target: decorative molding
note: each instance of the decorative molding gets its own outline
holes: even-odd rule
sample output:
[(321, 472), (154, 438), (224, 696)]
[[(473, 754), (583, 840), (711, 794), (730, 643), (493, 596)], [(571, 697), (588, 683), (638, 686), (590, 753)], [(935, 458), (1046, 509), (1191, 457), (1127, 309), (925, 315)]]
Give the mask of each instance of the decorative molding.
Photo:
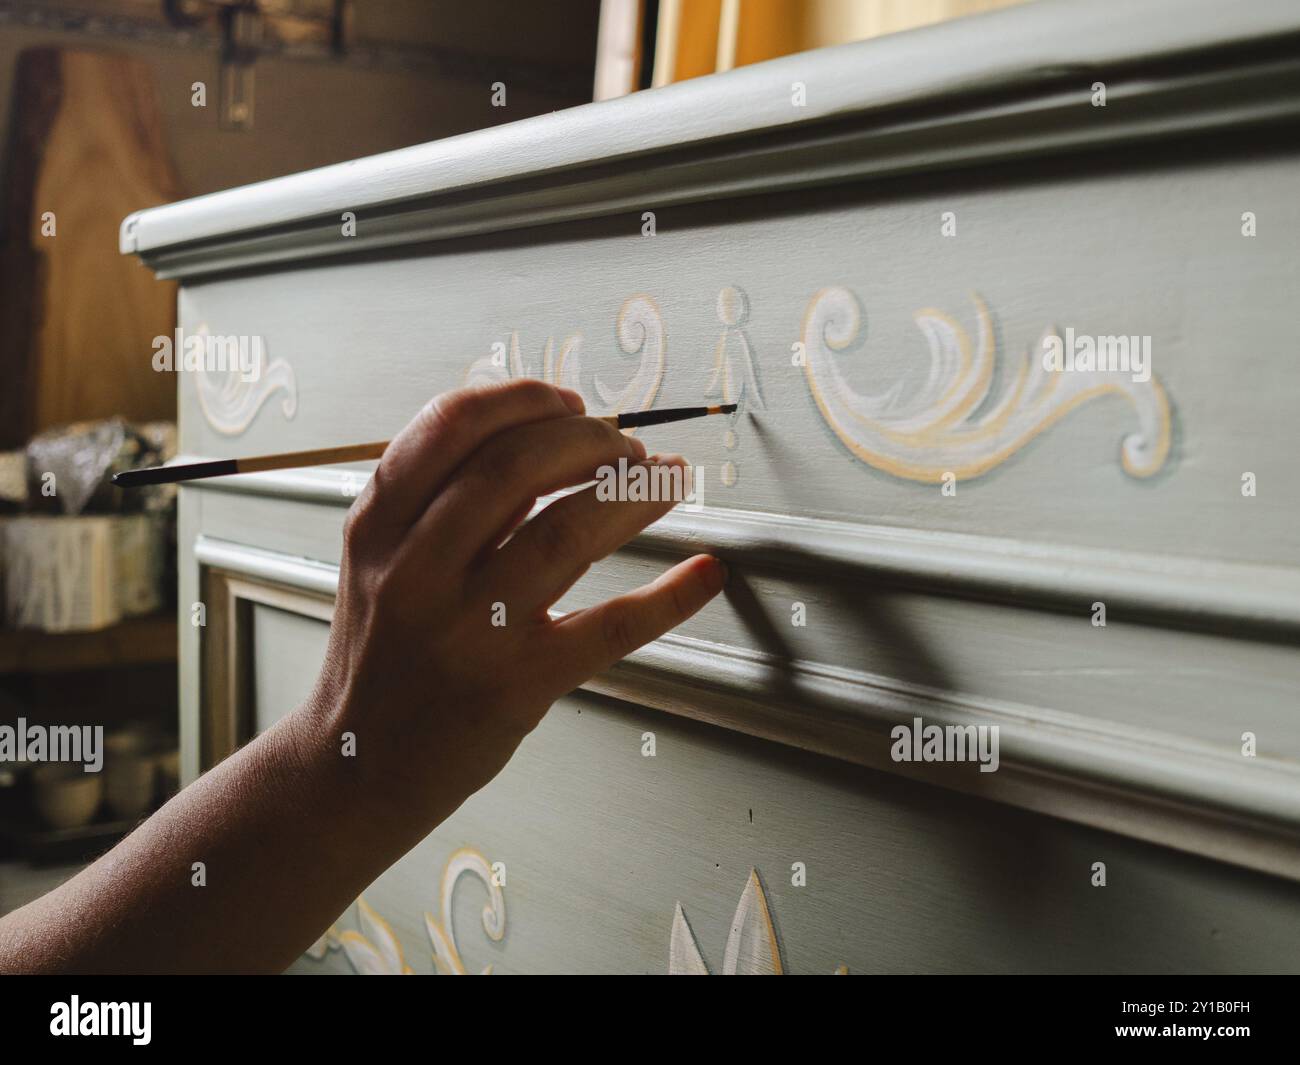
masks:
[[(252, 574), (244, 559), (236, 556), (234, 568), (208, 567), (201, 573), (202, 605), (205, 611), (199, 647), (203, 713), (197, 723), (197, 766), (209, 769), (252, 738), (252, 711), (249, 699), (252, 657), (249, 639), (252, 609), (259, 604), (328, 622), (332, 620), (337, 584), (337, 571), (327, 591), (319, 585), (313, 590), (299, 573), (295, 581), (275, 581)], [(194, 632), (200, 627), (190, 624), (183, 627)], [(274, 568), (283, 573), (283, 565)]]
[[(1212, 750), (1208, 745), (1118, 723), (1094, 721), (1041, 708), (985, 700), (823, 663), (779, 660), (765, 653), (669, 634), (582, 686), (587, 690), (865, 766), (1295, 879), (1300, 879), (1300, 772), (1292, 765), (1268, 759), (1244, 759)], [(919, 717), (943, 728), (993, 724), (999, 728), (1001, 765), (997, 773), (981, 774), (970, 766), (902, 764), (890, 759), (890, 729)]]
[(195, 559), (202, 565), (211, 569), (285, 586), (317, 596), (336, 597), (339, 575), (337, 566), (200, 536), (195, 542)]
[[(1300, 880), (1300, 770), (1269, 758), (1245, 760), (1215, 751), (1205, 744), (1117, 723), (1087, 720), (1039, 707), (989, 701), (824, 663), (779, 660), (762, 652), (669, 634), (582, 686), (587, 690), (855, 763)], [(939, 726), (999, 725), (1001, 765), (997, 773), (966, 772), (971, 766), (899, 764), (889, 757), (889, 729), (919, 717)], [(337, 568), (200, 536), (194, 556), (202, 564), (319, 594), (331, 579), (337, 588)]]
[(977, 324), (975, 345), (963, 325), (940, 310), (923, 309), (914, 316), (930, 347), (930, 370), (920, 385), (904, 395), (902, 379), (882, 394), (863, 394), (855, 391), (838, 368), (838, 359), (859, 337), (862, 314), (858, 299), (847, 289), (835, 286), (816, 293), (807, 306), (801, 338), (809, 389), (823, 418), (845, 446), (861, 461), (900, 478), (928, 483), (975, 478), (996, 467), (1076, 407), (1103, 395), (1117, 394), (1128, 400), (1137, 414), (1138, 430), (1123, 440), (1120, 457), (1123, 469), (1133, 477), (1147, 477), (1161, 469), (1170, 449), (1170, 410), (1164, 389), (1156, 378), (1136, 382), (1130, 373), (1103, 368), (1068, 373), (1046, 370), (1042, 356), (1053, 330), (1044, 331), (1035, 350), (1003, 373), (1000, 393), (989, 400), (999, 359), (992, 320), (983, 298), (973, 293)]
[[(633, 539), (632, 546), (681, 556), (702, 551), (714, 551), (739, 567), (887, 583), (939, 594), (1077, 612), (1098, 600), (1106, 602), (1109, 616), (1196, 630), (1232, 631), (1235, 635), (1292, 642), (1300, 636), (1300, 571), (1287, 567), (1067, 546), (969, 534), (871, 525), (827, 519), (707, 506), (697, 513), (672, 512)], [(213, 491), (348, 507), (365, 485), (367, 472), (317, 469), (273, 472), (195, 482), (183, 491)], [(322, 563), (303, 561), (309, 573), (318, 573)]]
[[(1260, 0), (1226, 10), (1217, 0), (1093, 0), (1085, 4), (1040, 2), (812, 53), (802, 53), (740, 69), (133, 214), (122, 223), (121, 250), (141, 257), (163, 278), (197, 275), (427, 242), (673, 205), (944, 170), (1186, 135), (1208, 140), (1217, 132), (1300, 118), (1300, 97), (1293, 91), (1300, 72), (1300, 12), (1287, 0)], [(1090, 104), (1091, 86), (1102, 75), (1108, 88), (1104, 123)], [(357, 212), (359, 235), (340, 242), (337, 221), (342, 210)], [(807, 107), (791, 107), (790, 84), (797, 81), (807, 86)]]

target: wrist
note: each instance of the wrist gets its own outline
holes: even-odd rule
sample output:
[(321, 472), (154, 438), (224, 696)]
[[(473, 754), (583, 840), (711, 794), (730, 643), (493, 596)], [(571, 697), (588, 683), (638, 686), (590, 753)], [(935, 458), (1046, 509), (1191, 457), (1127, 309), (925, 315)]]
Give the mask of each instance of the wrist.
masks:
[(369, 833), (390, 833), (410, 845), (425, 834), (403, 782), (404, 774), (394, 772), (393, 753), (382, 751), (376, 737), (363, 727), (365, 720), (375, 722), (374, 706), (367, 714), (365, 704), (345, 687), (326, 684), (322, 677), (322, 682), (305, 703), (283, 721), (287, 728), (286, 742), (300, 779), (311, 782), (306, 793), (320, 795), (324, 807), (344, 822), (358, 825)]

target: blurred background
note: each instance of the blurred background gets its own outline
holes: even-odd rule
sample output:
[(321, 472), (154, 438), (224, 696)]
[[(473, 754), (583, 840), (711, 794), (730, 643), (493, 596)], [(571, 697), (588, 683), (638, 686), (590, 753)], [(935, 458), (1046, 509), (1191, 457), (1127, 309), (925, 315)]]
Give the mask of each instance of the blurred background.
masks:
[[(158, 281), (134, 259), (118, 255), (118, 227), (126, 214), (150, 206), (617, 96), (795, 52), (879, 35), (1018, 2), (1003, 0), (561, 0), (546, 3), (470, 0), (71, 0), (53, 2), (0, 2), (0, 374), (0, 724), (103, 725), (105, 750), (102, 773), (84, 773), (81, 766), (0, 761), (0, 914), (50, 889), (110, 845), (175, 792), (178, 777), (174, 488), (126, 496), (108, 482), (117, 470), (164, 461), (175, 452), (176, 376), (153, 371), (154, 337), (170, 336), (176, 325), (174, 284)], [(493, 83), (508, 86), (507, 106), (493, 106)]]

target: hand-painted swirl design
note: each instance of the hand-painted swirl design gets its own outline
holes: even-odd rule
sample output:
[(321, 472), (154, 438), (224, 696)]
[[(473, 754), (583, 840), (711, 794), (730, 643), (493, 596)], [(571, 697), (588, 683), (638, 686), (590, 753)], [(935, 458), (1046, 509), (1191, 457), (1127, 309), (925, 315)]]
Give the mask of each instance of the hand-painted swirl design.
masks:
[(641, 357), (632, 376), (621, 388), (610, 387), (598, 376), (592, 378), (596, 396), (592, 397), (582, 383), (580, 356), (583, 338), (580, 333), (565, 337), (556, 353), (554, 339), (548, 337), (542, 353), (541, 365), (534, 370), (521, 356), (518, 331), (511, 332), (508, 350), (502, 358), (486, 357), (471, 364), (465, 383), (472, 385), (535, 376), (552, 384), (570, 388), (583, 394), (590, 415), (596, 416), (650, 409), (662, 382), (666, 358), (666, 335), (659, 309), (650, 297), (639, 295), (628, 298), (622, 305), (615, 326), (618, 345), (624, 355)]
[[(1080, 404), (1106, 394), (1119, 394), (1135, 408), (1138, 430), (1124, 438), (1121, 449), (1122, 468), (1133, 477), (1147, 477), (1162, 468), (1170, 448), (1170, 410), (1164, 389), (1155, 378), (1135, 382), (1130, 375), (1098, 370), (1065, 373), (1048, 371), (1038, 356), (1024, 358), (1015, 372), (1005, 373), (997, 395), (989, 396), (998, 356), (990, 314), (983, 300), (974, 294), (978, 334), (974, 349), (965, 327), (939, 310), (922, 310), (914, 316), (930, 347), (930, 372), (915, 393), (903, 400), (903, 381), (879, 395), (855, 392), (841, 373), (836, 359), (860, 334), (861, 311), (856, 297), (843, 287), (820, 290), (810, 301), (804, 318), (802, 339), (806, 355), (805, 371), (810, 391), (826, 423), (858, 458), (879, 470), (914, 481), (938, 484), (948, 473), (961, 480), (976, 477), (995, 467)], [(1043, 333), (1038, 350), (1042, 350), (1051, 331)]]
[[(298, 402), (296, 378), (292, 367), (284, 358), (275, 358), (266, 362), (256, 380), (246, 380), (237, 368), (221, 371), (210, 371), (201, 364), (195, 374), (197, 397), (205, 419), (213, 429), (225, 435), (238, 435), (246, 430), (263, 406), (275, 392), (282, 390), (281, 413), (287, 420), (295, 417)], [(205, 338), (210, 334), (205, 323), (196, 330), (196, 334)]]
[[(488, 938), (498, 943), (504, 937), (506, 921), (504, 895), (485, 856), (475, 849), (466, 847), (455, 851), (449, 859), (441, 881), (440, 920), (435, 920), (430, 914), (425, 913), (425, 925), (433, 946), (434, 960), (438, 971), (445, 975), (464, 975), (467, 971), (456, 942), (452, 920), (452, 903), (458, 880), (465, 873), (479, 880), (488, 891), (488, 903), (484, 906), (481, 916), (482, 926)], [(489, 975), (493, 969), (489, 966), (483, 970), (483, 975)]]

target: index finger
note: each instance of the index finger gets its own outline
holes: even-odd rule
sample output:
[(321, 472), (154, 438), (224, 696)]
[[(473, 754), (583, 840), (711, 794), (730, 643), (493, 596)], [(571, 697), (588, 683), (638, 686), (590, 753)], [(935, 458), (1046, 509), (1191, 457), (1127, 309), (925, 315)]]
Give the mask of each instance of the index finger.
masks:
[(485, 441), (503, 430), (548, 418), (573, 416), (585, 412), (584, 402), (576, 392), (532, 379), (519, 379), (502, 384), (464, 388), (436, 395), (390, 443), (357, 506), (358, 512), (403, 530), (423, 514), (450, 475)]

